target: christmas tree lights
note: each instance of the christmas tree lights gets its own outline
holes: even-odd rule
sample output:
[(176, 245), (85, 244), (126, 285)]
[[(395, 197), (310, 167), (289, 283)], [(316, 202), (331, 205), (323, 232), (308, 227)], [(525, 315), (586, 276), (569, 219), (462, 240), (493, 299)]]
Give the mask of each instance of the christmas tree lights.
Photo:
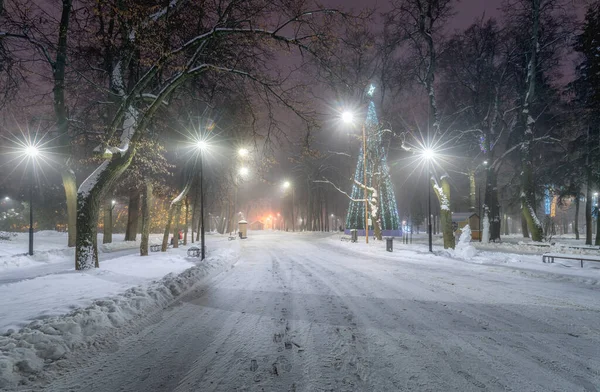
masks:
[[(375, 88), (371, 85), (367, 93), (370, 99), (364, 125), (367, 139), (367, 182), (366, 187), (374, 187), (374, 173), (381, 180), (376, 185), (378, 208), (380, 215), (382, 236), (401, 236), (401, 224), (392, 183), (387, 162), (387, 154), (383, 146), (382, 133), (379, 126), (375, 105), (371, 98)], [(350, 201), (346, 221), (346, 231), (357, 229), (359, 235), (365, 235), (365, 205), (363, 201), (355, 201), (364, 199), (364, 189), (360, 186), (364, 181), (363, 149), (361, 145), (356, 166)], [(369, 211), (369, 220), (372, 220), (371, 211)], [(368, 229), (373, 230), (372, 221)], [(370, 192), (369, 199), (373, 196)]]

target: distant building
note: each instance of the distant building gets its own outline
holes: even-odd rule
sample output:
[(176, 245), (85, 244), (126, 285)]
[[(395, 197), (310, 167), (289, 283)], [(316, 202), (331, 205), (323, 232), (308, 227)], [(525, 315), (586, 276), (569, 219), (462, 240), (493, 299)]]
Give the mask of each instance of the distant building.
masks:
[(249, 225), (249, 230), (264, 230), (265, 224), (259, 220), (255, 221), (250, 224)]
[(457, 213), (452, 213), (452, 219), (453, 229), (456, 233), (458, 238), (462, 232), (462, 228), (469, 224), (471, 231), (471, 238), (474, 240), (478, 240), (481, 238), (480, 219), (478, 214), (470, 212), (459, 212)]

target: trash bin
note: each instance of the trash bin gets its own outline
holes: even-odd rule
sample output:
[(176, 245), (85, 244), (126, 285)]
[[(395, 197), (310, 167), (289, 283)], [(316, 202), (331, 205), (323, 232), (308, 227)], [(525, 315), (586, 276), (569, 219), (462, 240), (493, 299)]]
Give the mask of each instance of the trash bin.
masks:
[(357, 231), (356, 229), (352, 229), (350, 230), (351, 234), (351, 242), (357, 242)]
[(393, 252), (393, 237), (390, 237), (386, 238), (386, 250), (389, 252)]
[(239, 235), (241, 239), (243, 239), (247, 238), (247, 221), (243, 220), (242, 220), (238, 222), (239, 226)]

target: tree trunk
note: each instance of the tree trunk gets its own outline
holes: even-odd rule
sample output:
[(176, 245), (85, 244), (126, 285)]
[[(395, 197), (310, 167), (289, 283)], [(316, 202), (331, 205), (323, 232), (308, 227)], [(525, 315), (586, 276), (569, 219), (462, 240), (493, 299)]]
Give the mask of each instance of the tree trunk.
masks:
[(173, 243), (173, 247), (178, 249), (179, 245), (179, 238), (180, 224), (181, 218), (182, 204), (181, 202), (177, 204), (174, 224), (173, 235), (174, 240)]
[(149, 237), (151, 218), (151, 209), (152, 199), (153, 185), (151, 181), (146, 181), (146, 186), (145, 193), (142, 200), (142, 227), (141, 232), (140, 255), (143, 256), (148, 256), (148, 251)]
[(76, 244), (76, 236), (77, 232), (76, 228), (77, 216), (77, 186), (75, 173), (69, 168), (65, 167), (61, 172), (63, 187), (65, 192), (67, 209), (68, 225), (68, 246), (73, 248)]
[(77, 233), (75, 259), (75, 268), (79, 270), (99, 267), (97, 244), (97, 227), (100, 202), (104, 199), (116, 180), (120, 177), (130, 164), (135, 153), (134, 140), (132, 140), (130, 147), (124, 155), (118, 155), (113, 157), (110, 161), (106, 161), (82, 183), (78, 191), (77, 202), (78, 206), (77, 211)]
[(494, 169), (490, 167), (487, 172), (486, 180), (485, 199), (485, 204), (484, 211), (487, 211), (490, 227), (489, 240), (495, 242), (496, 240), (500, 241), (501, 227), (500, 205), (498, 200), (497, 177)]
[(125, 241), (135, 241), (136, 239), (139, 223), (140, 193), (138, 189), (132, 188), (130, 192), (128, 210), (128, 216), (126, 233), (125, 237)]
[[(65, 72), (67, 61), (68, 37), (69, 26), (72, 4), (72, 0), (63, 0), (56, 53), (56, 60), (52, 66), (54, 81), (53, 93), (54, 99), (54, 110), (56, 118), (56, 125), (58, 137), (57, 141), (60, 146), (60, 152), (66, 156), (70, 156), (70, 152), (71, 138), (68, 133), (69, 129), (68, 112), (65, 96)], [(69, 159), (67, 158), (60, 170), (66, 199), (68, 223), (68, 246), (73, 248), (76, 244), (77, 200), (77, 187), (75, 174), (69, 165)]]
[(190, 207), (189, 201), (189, 197), (186, 197), (185, 202), (185, 216), (184, 221), (185, 221), (184, 225), (183, 244), (183, 245), (187, 245), (188, 232), (189, 224), (189, 205)]
[(191, 233), (191, 242), (193, 245), (194, 241), (194, 224), (196, 220), (196, 215), (198, 200), (197, 194), (197, 190), (196, 188), (193, 196), (192, 207), (192, 213), (190, 225)]
[(455, 240), (452, 225), (452, 216), (450, 206), (450, 185), (448, 175), (445, 174), (440, 178), (441, 186), (438, 185), (436, 181), (432, 178), (432, 185), (440, 203), (440, 207), (441, 229), (443, 234), (444, 248), (446, 249), (450, 248), (455, 249)]
[(171, 202), (168, 213), (168, 218), (163, 236), (161, 251), (164, 252), (167, 250), (168, 246), (169, 235), (173, 218), (175, 212), (176, 219), (174, 223), (174, 242), (173, 240), (174, 247), (178, 247), (178, 231), (180, 226), (180, 222), (181, 206), (188, 193), (192, 186), (194, 176), (190, 174), (187, 178), (183, 189), (181, 193)]
[(536, 78), (538, 66), (537, 56), (539, 48), (539, 36), (540, 0), (532, 0), (532, 20), (531, 41), (529, 53), (530, 57), (527, 70), (524, 99), (520, 119), (521, 124), (524, 129), (522, 140), (521, 155), (522, 170), (521, 173), (521, 197), (522, 211), (528, 226), (532, 240), (538, 242), (543, 240), (543, 227), (536, 214), (535, 187), (534, 179), (533, 152), (533, 142), (534, 136), (535, 120), (531, 113), (531, 103), (534, 102), (536, 93)]
[(580, 197), (579, 195), (580, 191), (578, 188), (577, 193), (577, 194), (575, 198), (575, 211), (574, 228), (574, 232), (576, 237), (576, 241), (580, 239), (578, 223), (579, 219), (580, 201)]
[(521, 219), (522, 233), (524, 238), (528, 238), (530, 237), (526, 220), (521, 210)]
[(469, 170), (468, 174), (469, 180), (469, 210), (471, 213), (475, 213), (477, 209), (476, 200), (476, 191), (475, 170)]
[(591, 170), (588, 170), (588, 180), (586, 192), (585, 216), (586, 226), (586, 240), (585, 245), (592, 245), (593, 231), (592, 206), (592, 177)]
[(161, 248), (161, 252), (166, 252), (166, 251), (168, 247), (169, 239), (169, 235), (173, 218), (173, 215), (174, 209), (171, 205), (168, 211), (168, 216), (165, 228), (163, 235), (163, 238)]
[(596, 232), (595, 245), (600, 245), (600, 214), (598, 210), (598, 207), (595, 208), (596, 212)]
[(103, 240), (103, 244), (112, 243), (112, 238), (113, 224), (112, 219), (113, 207), (111, 198), (107, 197), (104, 201), (104, 217)]

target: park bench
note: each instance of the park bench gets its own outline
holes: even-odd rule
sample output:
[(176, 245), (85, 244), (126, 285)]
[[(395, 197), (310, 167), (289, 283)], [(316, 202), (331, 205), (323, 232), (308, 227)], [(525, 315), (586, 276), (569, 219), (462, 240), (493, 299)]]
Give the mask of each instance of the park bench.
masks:
[(543, 263), (554, 263), (554, 259), (578, 260), (580, 261), (582, 269), (583, 267), (583, 261), (600, 262), (600, 256), (581, 255), (571, 254), (547, 253), (542, 256)]

